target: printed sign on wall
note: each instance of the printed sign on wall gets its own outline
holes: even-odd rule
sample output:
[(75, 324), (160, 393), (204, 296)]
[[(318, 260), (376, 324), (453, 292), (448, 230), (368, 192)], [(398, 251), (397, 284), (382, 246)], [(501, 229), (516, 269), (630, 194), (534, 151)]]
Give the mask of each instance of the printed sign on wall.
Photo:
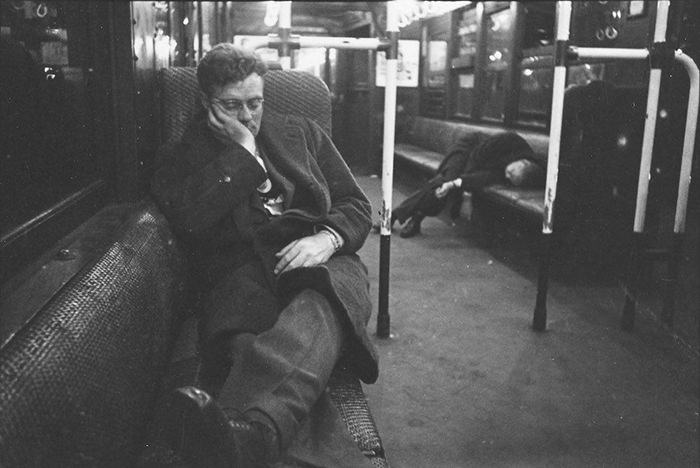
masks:
[[(419, 60), (419, 41), (415, 40), (399, 40), (397, 71), (397, 86), (402, 87), (418, 87)], [(380, 87), (384, 87), (386, 82), (386, 53), (382, 51), (377, 53), (376, 68), (376, 86)]]

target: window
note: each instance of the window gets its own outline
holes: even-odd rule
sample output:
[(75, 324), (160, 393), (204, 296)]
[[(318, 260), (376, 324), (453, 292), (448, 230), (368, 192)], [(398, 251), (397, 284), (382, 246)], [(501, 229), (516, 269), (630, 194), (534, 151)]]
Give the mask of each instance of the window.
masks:
[(513, 27), (514, 23), (511, 10), (507, 9), (486, 16), (486, 59), (483, 88), (484, 96), (483, 116), (501, 121), (505, 118), (505, 100), (508, 81), (508, 70), (511, 62), (512, 52)]
[[(448, 81), (444, 87), (449, 93), (449, 111), (444, 117), (477, 121), (485, 121), (510, 126), (547, 127), (551, 101), (553, 63), (552, 59), (556, 3), (546, 1), (526, 2), (476, 2), (451, 12), (448, 66), (449, 70)], [(438, 83), (433, 74), (426, 74), (421, 81), (422, 113), (428, 115), (427, 99), (437, 92)], [(425, 21), (423, 27), (424, 54), (423, 63), (430, 63), (431, 41), (437, 40), (436, 34), (429, 21)]]
[(446, 89), (448, 85), (448, 59), (449, 15), (443, 17), (431, 18), (422, 25), (421, 34), (422, 75), (421, 84), (421, 113), (427, 117), (446, 118)]
[(537, 127), (547, 127), (551, 105), (553, 73), (553, 58), (554, 24), (556, 4), (552, 2), (533, 1), (525, 4), (524, 12), (525, 16), (522, 44), (522, 59), (518, 67), (519, 80), (519, 90), (517, 110), (517, 121), (522, 124)]
[[(2, 232), (6, 233), (44, 211), (60, 200), (80, 189), (100, 175), (101, 167), (91, 148), (93, 130), (88, 83), (91, 71), (86, 59), (87, 40), (81, 4), (54, 4), (27, 2), (3, 2), (2, 73), (2, 159), (8, 165), (2, 169), (3, 202), (0, 217), (2, 221)], [(32, 4), (32, 9), (27, 14), (26, 4)]]
[(102, 46), (95, 38), (102, 30), (91, 24), (108, 8), (88, 2), (48, 2), (14, 1), (0, 3), (1, 41), (0, 93), (2, 105), (0, 137), (0, 199), (0, 211), (2, 242), (2, 277), (3, 281), (94, 212), (104, 201), (111, 187), (108, 183), (115, 172), (107, 152), (116, 152), (108, 128), (112, 118), (106, 97), (109, 90), (104, 81), (102, 65), (110, 45)]
[(446, 83), (446, 73), (447, 41), (441, 40), (432, 40), (428, 42), (427, 66), (428, 64), (425, 83), (428, 88), (443, 88)]
[(476, 7), (457, 12), (456, 37), (456, 52), (451, 62), (454, 94), (455, 98), (452, 113), (461, 116), (472, 116), (475, 104), (475, 76), (477, 63), (478, 41), (479, 26), (478, 21), (479, 16)]
[(546, 126), (552, 99), (553, 61), (550, 53), (546, 55), (535, 55), (522, 60), (520, 66), (520, 90), (518, 102), (518, 121), (523, 124), (542, 127)]
[(524, 3), (524, 12), (526, 19), (524, 26), (524, 35), (522, 43), (522, 47), (525, 51), (532, 49), (536, 50), (540, 48), (553, 45), (554, 41), (554, 28), (556, 3), (545, 1), (533, 1)]

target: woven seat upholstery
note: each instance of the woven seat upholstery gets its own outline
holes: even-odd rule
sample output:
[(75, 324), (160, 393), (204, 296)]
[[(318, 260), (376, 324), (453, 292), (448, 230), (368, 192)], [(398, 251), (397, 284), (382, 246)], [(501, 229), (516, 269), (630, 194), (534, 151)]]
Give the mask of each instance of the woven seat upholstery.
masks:
[(75, 277), (23, 328), (0, 350), (0, 467), (118, 467), (133, 466), (140, 449), (153, 404), (168, 357), (172, 327), (175, 321), (185, 278), (184, 257), (173, 238), (163, 217), (152, 204), (146, 203), (135, 206), (124, 206), (128, 214), (117, 239), (93, 263), (88, 265)]

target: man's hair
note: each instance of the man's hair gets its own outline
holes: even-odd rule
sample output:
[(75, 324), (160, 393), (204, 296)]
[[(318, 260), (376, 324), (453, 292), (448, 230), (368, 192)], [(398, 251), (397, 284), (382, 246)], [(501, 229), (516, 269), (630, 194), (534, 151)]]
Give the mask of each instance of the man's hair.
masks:
[(252, 73), (256, 73), (261, 76), (268, 70), (267, 66), (255, 52), (229, 43), (219, 43), (207, 52), (200, 62), (197, 68), (197, 77), (200, 89), (210, 97), (215, 88), (242, 81)]

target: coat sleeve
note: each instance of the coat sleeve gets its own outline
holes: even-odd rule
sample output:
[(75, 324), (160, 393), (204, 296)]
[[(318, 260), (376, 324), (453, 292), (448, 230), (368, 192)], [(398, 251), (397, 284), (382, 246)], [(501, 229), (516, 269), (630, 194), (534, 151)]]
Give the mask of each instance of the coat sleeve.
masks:
[(181, 142), (163, 150), (160, 157), (162, 163), (155, 173), (151, 187), (151, 191), (162, 210), (176, 229), (188, 234), (196, 236), (198, 232), (206, 231), (217, 223), (233, 209), (248, 198), (255, 188), (265, 180), (265, 172), (251, 154), (240, 145), (223, 145), (201, 129), (191, 128), (185, 133)]
[(322, 129), (311, 121), (308, 121), (308, 130), (313, 147), (312, 152), (316, 155), (319, 166), (328, 185), (331, 203), (327, 218), (324, 223), (336, 230), (343, 237), (344, 243), (340, 253), (354, 253), (362, 247), (371, 229), (371, 205), (368, 199), (330, 138)]

